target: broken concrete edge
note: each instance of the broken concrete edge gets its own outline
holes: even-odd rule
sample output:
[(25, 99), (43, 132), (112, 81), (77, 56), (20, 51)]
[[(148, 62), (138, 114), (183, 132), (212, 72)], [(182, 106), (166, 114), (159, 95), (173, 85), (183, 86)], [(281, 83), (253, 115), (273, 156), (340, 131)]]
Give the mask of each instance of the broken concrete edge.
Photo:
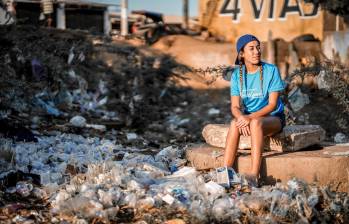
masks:
[[(290, 126), (286, 126), (281, 133), (271, 137), (265, 137), (265, 150), (278, 151), (282, 152), (285, 151), (296, 151), (309, 146), (316, 144), (318, 144), (325, 139), (325, 130), (318, 125), (294, 125)], [(208, 124), (203, 128), (202, 135), (206, 142), (212, 146), (224, 148), (229, 128), (229, 124)], [(250, 137), (240, 136), (239, 149), (250, 149), (251, 145), (251, 141)]]

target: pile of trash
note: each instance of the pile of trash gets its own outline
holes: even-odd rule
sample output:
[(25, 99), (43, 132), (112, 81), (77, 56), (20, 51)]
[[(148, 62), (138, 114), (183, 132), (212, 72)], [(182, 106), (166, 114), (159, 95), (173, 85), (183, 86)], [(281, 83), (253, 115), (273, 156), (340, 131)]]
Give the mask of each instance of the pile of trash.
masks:
[(185, 167), (170, 175), (166, 171), (147, 162), (130, 165), (126, 161), (105, 163), (98, 165), (90, 165), (86, 174), (77, 176), (55, 195), (51, 197), (52, 213), (72, 216), (77, 219), (90, 220), (97, 217), (103, 220), (122, 221), (121, 214), (130, 213), (126, 221), (130, 222), (141, 221), (145, 223), (161, 223), (171, 218), (180, 217), (190, 223), (225, 223), (242, 221), (247, 223), (272, 222), (292, 222), (331, 221), (335, 220), (341, 223), (347, 223), (349, 216), (349, 197), (344, 194), (330, 192), (326, 189), (308, 185), (298, 180), (290, 180), (286, 186), (280, 184), (272, 187), (268, 186), (259, 189), (254, 187), (250, 193), (245, 193), (238, 189), (227, 191), (221, 186), (211, 180), (207, 181), (203, 175), (197, 173), (193, 168)]
[[(67, 134), (62, 135), (38, 138), (38, 142), (32, 143), (19, 143), (12, 145), (15, 150), (15, 168), (23, 173), (30, 173), (33, 178), (24, 181), (20, 181), (4, 189), (6, 197), (14, 196), (34, 200), (47, 201), (51, 207), (47, 212), (46, 221), (51, 222), (56, 222), (66, 221), (76, 223), (87, 223), (98, 220), (102, 222), (147, 223), (161, 223), (171, 219), (179, 218), (188, 223), (219, 223), (240, 222), (244, 223), (259, 222), (296, 222), (331, 221), (335, 220), (339, 223), (346, 223), (349, 219), (349, 198), (346, 193), (332, 192), (326, 188), (308, 184), (296, 179), (291, 180), (285, 185), (279, 183), (274, 186), (265, 186), (261, 188), (250, 187), (245, 179), (241, 177), (228, 189), (218, 184), (216, 171), (206, 172), (197, 172), (195, 168), (186, 166), (187, 161), (183, 158), (184, 148), (169, 146), (152, 155), (140, 151), (135, 148), (121, 146), (114, 141), (97, 138), (85, 138), (79, 135)], [(37, 215), (20, 213), (4, 214), (10, 208), (5, 206), (0, 209), (0, 215), (9, 217), (13, 221), (20, 220), (28, 221)], [(13, 141), (7, 141), (6, 145), (11, 145)], [(37, 175), (39, 183), (34, 181)], [(23, 205), (18, 210), (24, 209)]]
[(125, 43), (111, 43), (101, 37), (91, 36), (84, 32), (72, 31), (59, 31), (28, 26), (17, 26), (16, 29), (1, 28), (3, 34), (0, 39), (0, 58), (3, 62), (0, 66), (1, 91), (0, 96), (0, 119), (10, 119), (11, 123), (20, 123), (38, 130), (45, 130), (56, 125), (65, 125), (74, 115), (79, 115), (85, 118), (90, 123), (108, 124), (112, 126), (144, 129), (151, 123), (164, 120), (166, 116), (164, 109), (172, 108), (179, 102), (183, 102), (183, 96), (179, 96), (169, 77), (179, 76), (185, 67), (177, 63), (168, 56), (151, 52), (134, 47)]
[[(345, 115), (349, 113), (349, 83), (348, 68), (338, 63), (331, 61), (322, 61), (321, 63), (317, 62), (310, 63), (304, 67), (296, 70), (291, 74), (285, 80), (288, 85), (286, 100), (288, 104), (288, 114), (290, 119), (288, 120), (290, 124), (317, 124), (326, 130), (327, 140), (338, 143), (344, 143), (349, 141), (349, 117)], [(332, 112), (336, 110), (336, 114)]]

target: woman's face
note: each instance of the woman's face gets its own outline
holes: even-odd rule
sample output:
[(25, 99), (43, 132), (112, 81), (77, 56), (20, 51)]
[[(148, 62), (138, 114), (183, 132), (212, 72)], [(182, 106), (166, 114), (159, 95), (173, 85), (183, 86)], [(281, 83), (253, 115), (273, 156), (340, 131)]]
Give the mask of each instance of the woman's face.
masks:
[(260, 63), (261, 53), (260, 44), (256, 41), (251, 41), (245, 45), (242, 52), (242, 56), (244, 60), (245, 64), (250, 64), (257, 65)]

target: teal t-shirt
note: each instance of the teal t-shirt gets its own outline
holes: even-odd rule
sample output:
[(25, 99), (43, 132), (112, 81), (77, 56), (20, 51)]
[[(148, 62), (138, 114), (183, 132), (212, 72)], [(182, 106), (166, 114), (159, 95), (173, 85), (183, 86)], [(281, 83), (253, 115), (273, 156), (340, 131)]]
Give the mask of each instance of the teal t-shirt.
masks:
[[(245, 66), (243, 66), (243, 81), (242, 96), (241, 96), (244, 107), (244, 113), (252, 113), (257, 111), (268, 105), (269, 97), (269, 92), (276, 92), (284, 90), (284, 84), (280, 76), (278, 69), (275, 65), (262, 62), (263, 70), (263, 94), (261, 89), (260, 70), (252, 74), (246, 74)], [(231, 83), (231, 96), (240, 96), (240, 89), (239, 66), (232, 72)], [(284, 109), (284, 106), (279, 96), (275, 110), (271, 112), (271, 115), (275, 115), (283, 113)]]

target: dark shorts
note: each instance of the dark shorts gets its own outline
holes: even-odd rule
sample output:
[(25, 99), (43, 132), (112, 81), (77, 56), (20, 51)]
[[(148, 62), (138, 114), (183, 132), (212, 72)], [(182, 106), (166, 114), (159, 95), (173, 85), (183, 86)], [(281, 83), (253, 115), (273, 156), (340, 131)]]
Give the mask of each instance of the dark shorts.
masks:
[(281, 128), (280, 132), (282, 132), (284, 127), (286, 126), (286, 118), (284, 113), (278, 113), (280, 114), (271, 115), (279, 118), (281, 123)]

